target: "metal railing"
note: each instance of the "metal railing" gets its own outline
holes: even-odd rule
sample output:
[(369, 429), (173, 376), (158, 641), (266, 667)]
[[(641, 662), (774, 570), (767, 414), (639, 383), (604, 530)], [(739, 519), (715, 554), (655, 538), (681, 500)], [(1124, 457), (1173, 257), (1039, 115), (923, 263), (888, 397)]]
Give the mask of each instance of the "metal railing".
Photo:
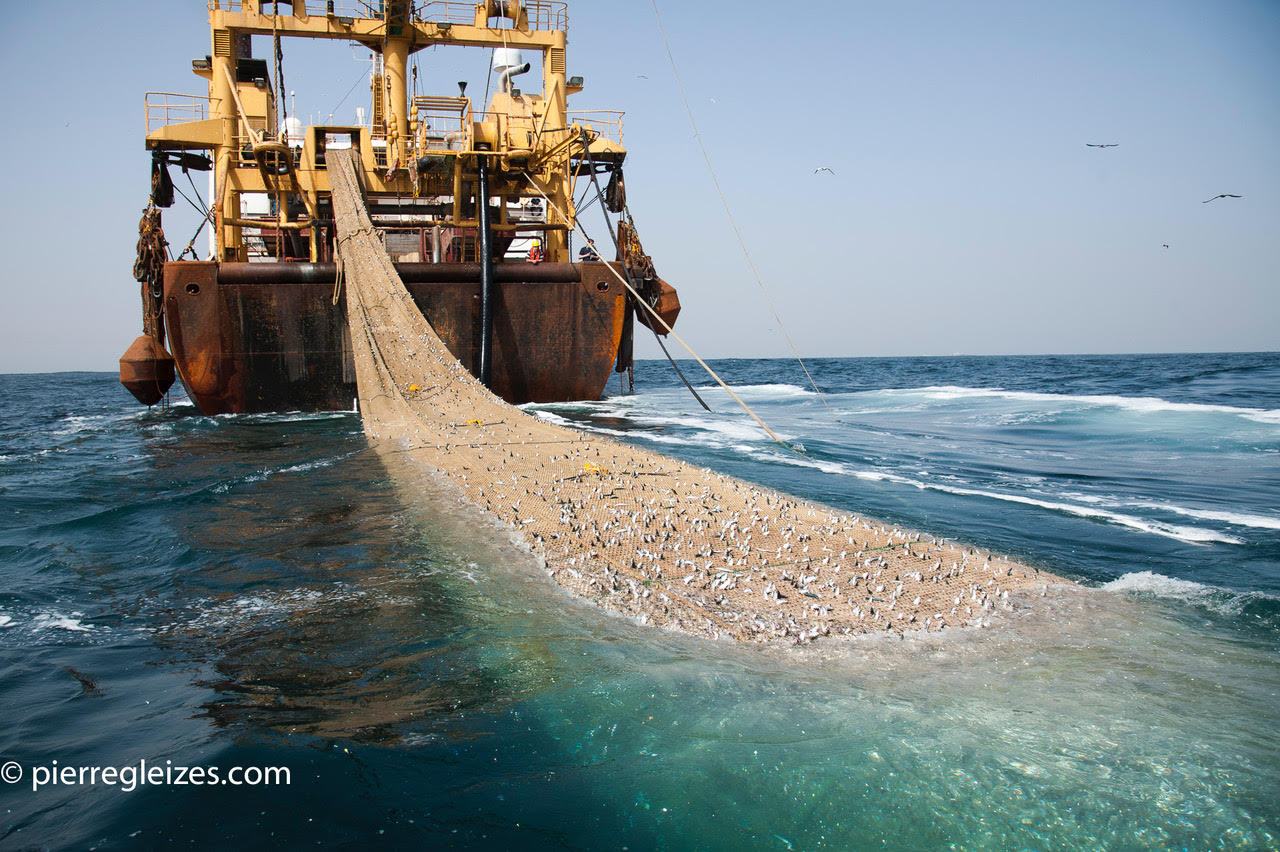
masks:
[[(476, 8), (474, 3), (460, 0), (425, 0), (413, 4), (412, 17), (415, 22), (444, 23), (472, 26), (475, 22)], [(336, 16), (363, 19), (381, 19), (385, 16), (383, 0), (333, 0), (331, 11), (326, 0), (307, 0), (307, 12), (312, 15), (331, 13)], [(531, 31), (560, 30), (567, 32), (568, 24), (567, 3), (560, 0), (530, 0), (523, 4)], [(209, 11), (220, 10), (234, 12), (246, 11), (246, 0), (208, 0)], [(275, 8), (274, 0), (261, 0), (260, 4), (255, 4), (262, 14), (270, 14)], [(291, 9), (279, 14), (292, 14)], [(285, 0), (281, 0), (283, 5), (290, 6)]]
[[(433, 23), (446, 23), (462, 25), (471, 25), (475, 24), (476, 4), (454, 0), (427, 0), (414, 5), (414, 20)], [(560, 0), (530, 0), (522, 5), (527, 16), (530, 30), (562, 30), (567, 32), (568, 22), (567, 3)]]
[(209, 97), (205, 96), (160, 92), (147, 92), (144, 96), (146, 132), (148, 134), (161, 127), (173, 124), (204, 120), (209, 117)]
[(268, 119), (261, 117), (247, 116), (245, 120), (253, 133), (252, 137), (247, 135), (244, 128), (244, 122), (238, 122), (236, 126), (234, 158), (238, 165), (256, 165), (256, 159), (253, 152), (253, 146), (262, 138), (269, 140), (273, 138), (270, 132)]
[[(364, 19), (379, 19), (383, 18), (382, 3), (378, 0), (334, 0), (332, 14), (336, 16)], [(245, 0), (208, 0), (209, 11), (219, 10), (233, 12), (247, 12)], [(307, 10), (309, 15), (326, 15), (329, 11), (327, 0), (307, 0)], [(271, 15), (275, 10), (274, 0), (260, 0), (255, 4), (260, 14)], [(292, 4), (284, 0), (280, 0), (280, 4), (284, 7), (276, 13), (282, 16), (292, 16)]]
[(536, 0), (525, 4), (530, 30), (544, 30), (563, 31), (568, 32), (568, 20), (567, 3), (554, 0)]
[(415, 20), (433, 23), (445, 23), (463, 25), (473, 25), (475, 20), (475, 7), (474, 3), (456, 2), (449, 0), (429, 0), (429, 2), (415, 4), (414, 11)]
[(416, 110), (418, 125), (417, 137), (418, 147), (421, 151), (458, 151), (470, 149), (472, 129), (471, 104), (469, 98), (458, 98), (427, 96), (419, 96), (412, 99), (412, 105)]
[(577, 123), (593, 131), (599, 136), (619, 144), (623, 144), (622, 127), (622, 117), (625, 113), (621, 111), (607, 110), (571, 110), (566, 113), (567, 123), (572, 124)]

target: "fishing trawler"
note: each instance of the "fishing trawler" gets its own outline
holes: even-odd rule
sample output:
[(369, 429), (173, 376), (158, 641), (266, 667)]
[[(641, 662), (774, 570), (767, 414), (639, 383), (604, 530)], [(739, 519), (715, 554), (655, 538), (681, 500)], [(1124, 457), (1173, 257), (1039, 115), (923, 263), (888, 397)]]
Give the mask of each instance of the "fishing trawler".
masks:
[[(583, 89), (583, 77), (566, 75), (567, 5), (549, 0), (486, 0), (476, 3), (384, 0), (208, 0), (212, 52), (191, 62), (194, 73), (208, 82), (207, 95), (146, 94), (146, 147), (151, 153), (151, 196), (141, 222), (135, 275), (142, 287), (143, 333), (120, 358), (120, 381), (146, 406), (162, 401), (177, 375), (197, 409), (206, 414), (351, 409), (356, 390), (325, 152), (355, 148), (370, 216), (416, 305), (455, 357), (497, 394), (512, 403), (597, 399), (614, 371), (631, 373), (634, 321), (666, 334), (679, 311), (679, 299), (644, 253), (625, 201), (621, 112), (570, 112), (567, 99)], [(368, 121), (305, 126), (289, 113), (282, 89), (284, 39), (320, 39), (362, 45), (373, 53)], [(480, 111), (459, 82), (456, 94), (418, 94), (416, 53), (433, 46), (488, 49), (498, 86)], [(197, 257), (196, 238), (173, 260), (161, 228), (161, 210), (175, 199), (172, 170), (209, 172), (211, 197), (200, 213), (212, 233), (207, 258)], [(574, 199), (590, 194), (617, 216), (615, 261), (603, 261), (590, 246), (573, 255), (579, 229)], [(531, 68), (522, 51), (540, 56), (540, 92), (522, 84)], [(272, 61), (253, 57), (253, 38), (270, 40)], [(610, 266), (632, 284), (624, 288)]]

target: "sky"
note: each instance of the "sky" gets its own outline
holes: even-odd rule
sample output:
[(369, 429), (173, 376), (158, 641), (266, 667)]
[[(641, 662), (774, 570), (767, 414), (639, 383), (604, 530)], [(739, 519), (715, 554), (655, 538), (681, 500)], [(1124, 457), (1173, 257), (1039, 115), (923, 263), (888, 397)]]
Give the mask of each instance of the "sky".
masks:
[[(1280, 3), (1270, 0), (1042, 3), (944, 0), (718, 4), (639, 0), (578, 0), (569, 4), (568, 72), (587, 81), (572, 109), (623, 109), (628, 201), (646, 249), (684, 304), (676, 330), (702, 357), (787, 357), (789, 336), (803, 357), (1280, 350)], [(209, 53), (206, 0), (119, 0), (74, 6), (7, 2), (0, 49), (5, 127), (0, 133), (4, 310), (0, 314), (0, 372), (110, 371), (141, 328), (139, 289), (131, 274), (139, 217), (147, 201), (149, 158), (143, 143), (144, 92), (206, 93), (189, 60)], [(342, 43), (285, 42), (285, 79), (301, 115), (349, 121), (368, 98), (366, 53)], [(463, 78), (479, 101), (489, 62), (479, 51), (432, 49), (419, 54), (420, 90), (452, 95)], [(185, 246), (197, 221), (181, 200), (164, 217), (170, 243)], [(583, 222), (600, 244), (609, 242), (598, 207)], [(653, 340), (637, 337), (637, 357), (662, 357)]]

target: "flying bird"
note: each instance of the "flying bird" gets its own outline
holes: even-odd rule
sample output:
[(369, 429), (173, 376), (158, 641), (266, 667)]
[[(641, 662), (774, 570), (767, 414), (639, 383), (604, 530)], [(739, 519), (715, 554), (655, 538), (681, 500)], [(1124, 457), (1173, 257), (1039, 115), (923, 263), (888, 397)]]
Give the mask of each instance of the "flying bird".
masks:
[(1214, 200), (1221, 198), (1241, 198), (1241, 195), (1229, 194), (1220, 194), (1213, 197), (1202, 202), (1203, 203), (1208, 203)]
[(825, 171), (833, 175), (837, 174), (829, 167), (819, 167), (814, 170), (814, 174)]
[(1087, 147), (1103, 148), (1118, 147), (1118, 143), (1085, 143)]

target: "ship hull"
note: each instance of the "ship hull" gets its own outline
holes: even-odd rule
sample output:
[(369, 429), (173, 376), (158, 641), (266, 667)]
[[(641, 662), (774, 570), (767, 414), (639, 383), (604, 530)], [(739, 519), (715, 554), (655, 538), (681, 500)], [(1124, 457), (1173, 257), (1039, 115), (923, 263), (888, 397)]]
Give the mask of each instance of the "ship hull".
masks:
[[(190, 261), (164, 265), (164, 308), (170, 346), (180, 379), (193, 403), (205, 414), (287, 411), (352, 410), (357, 391), (344, 299), (335, 297), (336, 267), (331, 263), (223, 263)], [(492, 390), (511, 403), (593, 400), (600, 397), (613, 370), (630, 365), (632, 320), (625, 291), (604, 263), (496, 264), (492, 340)], [(416, 304), (453, 355), (474, 375), (478, 368), (482, 335), (480, 265), (467, 263), (407, 263), (395, 265)]]

